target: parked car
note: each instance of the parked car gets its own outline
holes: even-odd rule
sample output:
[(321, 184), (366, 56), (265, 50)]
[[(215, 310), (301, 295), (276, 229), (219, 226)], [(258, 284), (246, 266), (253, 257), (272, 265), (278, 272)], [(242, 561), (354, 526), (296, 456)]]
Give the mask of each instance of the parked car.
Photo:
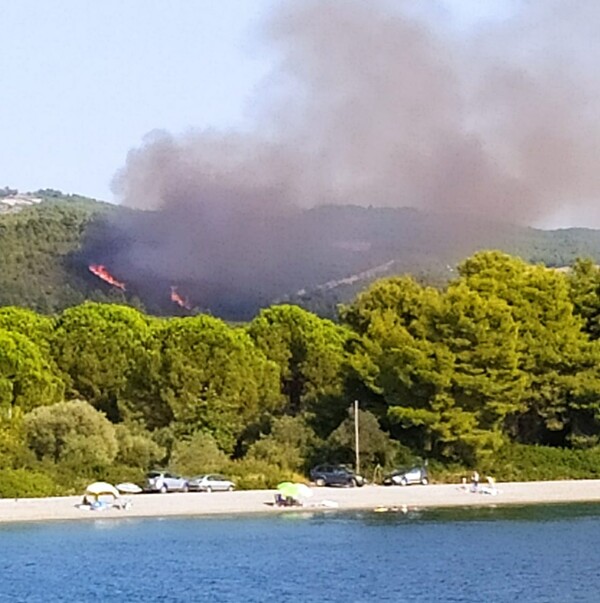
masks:
[(178, 475), (165, 471), (153, 471), (147, 474), (146, 486), (145, 491), (166, 493), (174, 491), (187, 492), (189, 488), (187, 479)]
[(189, 480), (188, 484), (190, 491), (201, 491), (205, 492), (222, 491), (232, 491), (235, 487), (235, 483), (219, 474), (207, 474), (195, 477)]
[(345, 486), (359, 487), (363, 486), (365, 482), (364, 478), (353, 471), (344, 466), (338, 465), (320, 465), (313, 468), (310, 472), (311, 480), (318, 486), (344, 485)]
[(423, 466), (415, 466), (409, 469), (399, 469), (386, 476), (383, 481), (384, 485), (399, 485), (404, 486), (412, 484), (418, 484), (427, 485), (429, 482), (429, 478), (427, 468)]

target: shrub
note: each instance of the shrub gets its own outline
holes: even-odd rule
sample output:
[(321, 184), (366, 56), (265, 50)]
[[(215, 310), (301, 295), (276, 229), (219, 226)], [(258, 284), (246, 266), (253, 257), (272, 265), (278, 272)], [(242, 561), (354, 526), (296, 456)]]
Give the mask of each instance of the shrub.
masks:
[(220, 450), (214, 438), (209, 434), (201, 432), (197, 432), (190, 439), (178, 441), (174, 444), (171, 456), (170, 465), (174, 470), (190, 476), (205, 473), (219, 471), (228, 461), (228, 457), (224, 452)]
[(114, 427), (103, 414), (84, 401), (70, 401), (37, 408), (25, 416), (25, 430), (27, 443), (39, 459), (49, 459), (55, 462), (67, 462), (81, 467), (104, 466), (110, 465), (115, 459), (118, 448)]
[[(360, 438), (360, 462), (363, 473), (374, 471), (375, 467), (391, 468), (395, 460), (406, 450), (401, 450), (399, 443), (391, 438), (388, 433), (382, 430), (375, 415), (368, 411), (359, 410)], [(355, 431), (354, 418), (350, 408), (350, 416), (343, 421), (330, 435), (324, 448), (324, 453), (330, 461), (348, 464), (355, 463)]]
[(165, 449), (155, 442), (151, 437), (150, 433), (133, 431), (127, 426), (123, 424), (115, 425), (115, 431), (118, 445), (117, 462), (132, 467), (147, 469), (152, 465), (162, 460), (165, 455)]
[(143, 487), (145, 482), (146, 470), (140, 467), (135, 467), (127, 465), (115, 464), (105, 469), (102, 474), (97, 476), (98, 481), (105, 481), (115, 485), (124, 482), (128, 482), (135, 483)]
[(533, 445), (507, 444), (497, 454), (488, 461), (482, 469), (502, 481), (552, 480), (596, 478), (600, 478), (600, 447), (576, 450)]
[(23, 498), (44, 497), (56, 495), (58, 490), (56, 485), (52, 478), (45, 473), (23, 469), (6, 469), (0, 472), (0, 498)]
[(430, 481), (436, 483), (460, 483), (463, 477), (468, 477), (471, 472), (468, 468), (460, 464), (444, 464), (432, 459), (428, 465), (428, 472)]
[(243, 459), (231, 461), (223, 468), (222, 472), (225, 473), (235, 482), (237, 489), (268, 489), (276, 487), (277, 484), (283, 481), (295, 481), (302, 482), (307, 481), (305, 477), (291, 471), (282, 469), (278, 466), (269, 464), (267, 462), (254, 459)]
[(259, 440), (251, 445), (246, 456), (248, 460), (252, 459), (265, 462), (271, 465), (279, 467), (285, 471), (301, 471), (306, 468), (307, 460), (312, 455), (319, 442), (315, 433), (307, 424), (304, 418), (300, 416), (294, 417), (284, 416), (274, 420), (269, 434), (261, 436)]

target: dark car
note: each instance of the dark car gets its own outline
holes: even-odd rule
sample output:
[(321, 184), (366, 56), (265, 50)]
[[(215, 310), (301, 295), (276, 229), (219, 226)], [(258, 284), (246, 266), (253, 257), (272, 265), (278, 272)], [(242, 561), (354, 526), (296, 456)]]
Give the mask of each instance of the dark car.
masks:
[(364, 478), (346, 467), (339, 465), (320, 465), (313, 468), (310, 472), (311, 480), (318, 486), (327, 486), (336, 485), (358, 487), (363, 486), (365, 482)]
[(429, 478), (426, 466), (415, 466), (408, 469), (399, 469), (386, 476), (383, 481), (384, 485), (399, 485), (404, 486), (412, 484), (418, 484), (427, 485), (429, 482)]

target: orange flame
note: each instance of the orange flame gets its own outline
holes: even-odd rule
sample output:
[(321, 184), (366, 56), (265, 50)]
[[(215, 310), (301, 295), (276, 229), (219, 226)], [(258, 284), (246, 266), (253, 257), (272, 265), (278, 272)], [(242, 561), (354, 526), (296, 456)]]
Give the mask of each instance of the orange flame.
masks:
[(124, 283), (118, 280), (113, 276), (109, 272), (104, 265), (95, 264), (91, 264), (88, 268), (90, 272), (109, 284), (118, 288), (125, 291), (126, 287)]
[(171, 286), (171, 290), (170, 299), (181, 307), (190, 310), (191, 306), (187, 297), (183, 297), (179, 294), (176, 286)]

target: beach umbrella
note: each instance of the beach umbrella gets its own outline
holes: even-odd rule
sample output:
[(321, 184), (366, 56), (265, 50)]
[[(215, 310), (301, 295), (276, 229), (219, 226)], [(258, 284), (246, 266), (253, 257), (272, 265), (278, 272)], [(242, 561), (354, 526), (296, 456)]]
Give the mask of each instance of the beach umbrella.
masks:
[(281, 494), (285, 494), (288, 490), (288, 489), (293, 487), (293, 483), (289, 481), (284, 482), (280, 483), (277, 485), (277, 489)]
[(310, 498), (313, 494), (312, 490), (306, 485), (302, 483), (282, 482), (277, 487), (278, 492), (285, 498), (291, 498), (297, 500), (304, 498)]
[(94, 482), (87, 487), (85, 493), (87, 497), (92, 497), (97, 500), (101, 497), (111, 497), (115, 499), (119, 498), (119, 491), (113, 485), (106, 482)]
[(143, 491), (141, 487), (136, 484), (130, 482), (121, 483), (116, 485), (116, 489), (121, 493), (128, 494), (137, 494)]

